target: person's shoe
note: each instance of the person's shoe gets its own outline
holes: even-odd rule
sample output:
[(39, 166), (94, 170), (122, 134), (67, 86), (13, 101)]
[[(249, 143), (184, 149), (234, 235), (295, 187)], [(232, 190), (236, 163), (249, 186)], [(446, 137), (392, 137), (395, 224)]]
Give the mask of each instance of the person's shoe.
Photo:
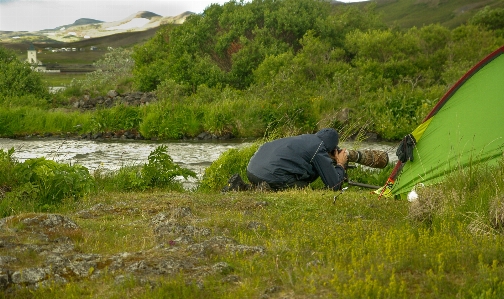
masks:
[(233, 174), (228, 181), (227, 185), (222, 189), (223, 192), (234, 191), (244, 191), (249, 189), (250, 185), (244, 182), (239, 174)]
[(255, 190), (264, 192), (268, 192), (273, 191), (269, 185), (269, 184), (263, 181), (259, 184), (255, 186)]

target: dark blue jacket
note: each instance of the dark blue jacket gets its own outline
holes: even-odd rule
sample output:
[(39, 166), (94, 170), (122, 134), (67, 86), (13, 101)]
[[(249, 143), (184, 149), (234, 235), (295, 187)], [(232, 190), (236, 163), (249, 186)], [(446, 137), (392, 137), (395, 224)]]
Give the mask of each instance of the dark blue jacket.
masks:
[(334, 166), (328, 153), (332, 152), (337, 147), (339, 139), (338, 133), (333, 129), (324, 129), (314, 134), (307, 134), (279, 139), (263, 144), (254, 155), (248, 164), (247, 171), (257, 177), (271, 184), (281, 185), (290, 184), (296, 181), (312, 182), (320, 176), (322, 180), (327, 187), (336, 191), (340, 189), (345, 177), (345, 170), (340, 166)]

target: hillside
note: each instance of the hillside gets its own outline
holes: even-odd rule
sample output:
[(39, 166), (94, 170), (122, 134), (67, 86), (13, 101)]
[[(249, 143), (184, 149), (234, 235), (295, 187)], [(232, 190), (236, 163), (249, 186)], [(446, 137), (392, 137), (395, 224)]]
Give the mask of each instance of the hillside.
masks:
[[(69, 25), (59, 26), (55, 29), (32, 32), (0, 32), (0, 45), (15, 51), (21, 60), (26, 59), (28, 47), (33, 44), (38, 53), (38, 59), (49, 69), (59, 69), (63, 72), (84, 72), (93, 70), (92, 63), (98, 60), (111, 48), (123, 47), (128, 48), (143, 43), (152, 38), (160, 27), (165, 24), (180, 24), (192, 13), (187, 12), (174, 17), (163, 17), (151, 12), (141, 11), (122, 20), (108, 23), (92, 19), (82, 18)], [(76, 50), (70, 51), (60, 50), (63, 48)]]
[[(95, 38), (66, 43), (56, 42), (33, 42), (34, 47), (38, 50), (38, 59), (41, 60), (48, 69), (59, 69), (63, 72), (74, 72), (93, 71), (92, 63), (98, 60), (108, 51), (109, 47), (115, 48), (119, 47), (128, 48), (145, 42), (154, 36), (159, 27), (155, 27), (144, 31), (128, 32), (111, 35)], [(26, 59), (27, 52), (30, 42), (18, 42), (16, 43), (0, 43), (0, 45), (15, 51), (20, 60)], [(52, 52), (52, 49), (59, 49), (61, 48), (71, 48), (80, 49), (77, 51), (64, 51)], [(91, 51), (91, 47), (95, 47), (95, 50)]]
[[(504, 0), (373, 0), (376, 4), (376, 11), (382, 14), (384, 22), (389, 25), (398, 25), (404, 28), (409, 28), (414, 26), (419, 27), (430, 24), (438, 23), (449, 28), (454, 28), (464, 23), (478, 11), (486, 6), (493, 8), (504, 8)], [(359, 3), (356, 5), (364, 5), (369, 2)]]
[(185, 12), (176, 16), (166, 16), (164, 17), (148, 11), (140, 11), (121, 20), (110, 22), (104, 22), (96, 20), (83, 18), (77, 20), (72, 24), (59, 26), (53, 29), (48, 29), (31, 32), (22, 31), (24, 32), (0, 31), (0, 43), (8, 44), (17, 43), (44, 43), (48, 44), (61, 43), (69, 43), (109, 36), (123, 33), (140, 32), (156, 28), (162, 25), (169, 24), (182, 24), (188, 16), (192, 14), (191, 12)]
[(93, 19), (85, 18), (81, 18), (77, 20), (72, 24), (70, 25), (66, 25), (55, 28), (56, 29), (61, 29), (62, 27), (79, 26), (92, 24), (101, 23), (105, 23), (102, 21)]
[[(39, 52), (39, 59), (50, 69), (60, 69), (64, 71), (89, 71), (93, 62), (97, 61), (111, 47), (131, 47), (149, 40), (163, 24), (182, 24), (192, 12), (188, 12), (172, 17), (164, 17), (148, 11), (140, 11), (122, 20), (109, 22), (85, 18), (78, 19), (72, 24), (59, 26), (55, 28), (33, 32), (0, 32), (0, 45), (15, 50), (20, 59), (25, 59), (28, 46), (32, 43)], [(377, 12), (381, 14), (384, 22), (390, 26), (399, 26), (404, 28), (417, 27), (434, 23), (439, 23), (447, 27), (452, 28), (464, 23), (478, 11), (486, 6), (493, 8), (504, 7), (504, 0), (373, 0), (357, 3), (344, 3), (337, 1), (332, 1), (336, 5), (348, 5), (365, 6), (371, 2), (375, 3)], [(62, 48), (73, 48), (81, 50), (74, 52), (52, 52), (48, 49), (59, 49)], [(95, 51), (90, 51), (90, 47), (94, 47)]]

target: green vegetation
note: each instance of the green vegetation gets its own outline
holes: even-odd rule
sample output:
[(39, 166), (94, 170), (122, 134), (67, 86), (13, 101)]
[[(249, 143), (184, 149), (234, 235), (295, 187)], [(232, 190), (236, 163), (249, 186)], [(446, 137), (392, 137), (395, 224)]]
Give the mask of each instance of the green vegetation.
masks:
[(85, 167), (78, 165), (72, 166), (55, 162), (44, 158), (29, 159), (22, 163), (19, 163), (13, 159), (14, 148), (6, 152), (0, 149), (0, 164), (4, 170), (0, 178), (0, 188), (3, 192), (8, 191), (2, 199), (0, 203), (0, 216), (4, 217), (27, 210), (42, 211), (53, 209), (67, 199), (78, 199), (89, 193), (94, 187), (94, 181)]
[[(44, 285), (30, 290), (21, 288), (5, 294), (5, 298), (131, 297), (138, 298), (235, 298), (279, 297), (412, 298), (445, 298), (462, 297), (499, 298), (504, 290), (503, 279), (502, 194), (504, 171), (504, 164), (491, 169), (482, 168), (464, 171), (451, 177), (446, 184), (419, 190), (420, 198), (417, 202), (378, 199), (367, 191), (351, 189), (339, 195), (333, 204), (334, 192), (306, 189), (272, 193), (255, 192), (211, 193), (180, 193), (157, 190), (140, 193), (93, 193), (77, 201), (66, 202), (59, 210), (73, 215), (86, 208), (120, 204), (105, 215), (86, 218), (77, 218), (81, 232), (71, 237), (77, 240), (79, 252), (106, 255), (115, 255), (125, 252), (131, 253), (139, 251), (149, 253), (156, 244), (156, 238), (145, 216), (153, 211), (168, 212), (180, 207), (188, 207), (195, 215), (190, 218), (196, 226), (209, 228), (214, 236), (225, 236), (243, 244), (265, 247), (264, 254), (231, 253), (215, 248), (200, 258), (201, 266), (225, 262), (230, 266), (223, 271), (213, 272), (197, 277), (195, 272), (181, 270), (175, 274), (164, 274), (145, 283), (138, 279), (117, 281), (109, 272), (104, 272), (97, 278), (70, 281), (60, 288), (57, 283)], [(16, 256), (24, 260), (36, 261), (38, 255), (29, 256), (20, 252)], [(179, 244), (165, 252), (181, 252), (189, 245)], [(28, 206), (15, 212), (32, 212)]]
[[(504, 43), (499, 7), (484, 8), (467, 23), (451, 27), (435, 24), (409, 28), (388, 28), (376, 12), (381, 5), (331, 5), (324, 1), (303, 0), (257, 1), (211, 5), (203, 14), (191, 16), (184, 25), (163, 27), (148, 41), (132, 49), (116, 49), (93, 62), (99, 71), (75, 79), (64, 93), (48, 94), (43, 77), (30, 71), (29, 66), (12, 58), (13, 54), (0, 47), (0, 137), (50, 133), (73, 134), (108, 131), (135, 130), (147, 138), (171, 139), (196, 136), (201, 132), (240, 137), (264, 137), (250, 147), (226, 152), (206, 170), (196, 191), (185, 191), (176, 177), (195, 177), (194, 173), (173, 163), (164, 146), (152, 152), (146, 165), (128, 165), (115, 172), (96, 171), (92, 174), (82, 166), (61, 164), (41, 158), (19, 162), (13, 159), (14, 150), (0, 151), (0, 216), (22, 216), (33, 213), (54, 212), (72, 215), (81, 231), (70, 236), (80, 254), (135, 256), (152, 254), (162, 248), (162, 258), (188, 250), (191, 246), (182, 242), (176, 247), (160, 247), (152, 226), (152, 217), (159, 212), (170, 213), (179, 207), (189, 207), (194, 213), (186, 225), (208, 228), (211, 236), (231, 238), (238, 243), (264, 247), (264, 253), (231, 252), (217, 247), (204, 252), (191, 269), (142, 279), (119, 280), (107, 269), (91, 279), (94, 268), (87, 269), (89, 278), (68, 280), (62, 288), (56, 281), (33, 288), (16, 288), (0, 294), (0, 298), (171, 298), (500, 298), (504, 290), (503, 246), (504, 208), (504, 161), (495, 167), (473, 166), (455, 173), (444, 184), (417, 190), (420, 199), (414, 202), (389, 199), (378, 200), (376, 195), (354, 186), (339, 194), (325, 190), (319, 180), (306, 189), (272, 193), (256, 191), (220, 193), (231, 173), (240, 173), (245, 180), (245, 165), (258, 146), (266, 140), (332, 127), (340, 129), (343, 139), (371, 131), (388, 140), (398, 140), (417, 126), (448, 88), (478, 61)], [(101, 95), (111, 89), (154, 91), (159, 99), (156, 103), (137, 107), (120, 105), (84, 112), (71, 109), (67, 99), (88, 95)], [(354, 181), (382, 186), (392, 166), (382, 170), (353, 169), (348, 172)], [(13, 255), (31, 268), (41, 263), (41, 255), (20, 250), (13, 253), (2, 245), (0, 256)], [(83, 210), (108, 205), (105, 215), (78, 217)], [(22, 222), (14, 230), (1, 230), (0, 238), (18, 240)], [(222, 271), (208, 271), (209, 265), (223, 262), (231, 265)]]
[(17, 97), (29, 95), (35, 95), (43, 99), (48, 98), (48, 90), (43, 86), (40, 74), (32, 71), (29, 65), (18, 60), (13, 51), (0, 47), (0, 99), (11, 97)]
[(69, 86), (73, 79), (74, 80), (81, 80), (85, 77), (86, 73), (79, 73), (75, 74), (75, 73), (70, 74), (62, 73), (42, 73), (44, 85), (53, 87), (58, 86)]
[(477, 12), (473, 18), (470, 21), (471, 24), (478, 25), (490, 30), (494, 30), (497, 34), (504, 35), (504, 8), (496, 9), (491, 9), (487, 5), (485, 8)]
[[(48, 132), (56, 134), (75, 134), (81, 131), (91, 131), (91, 113), (68, 112), (62, 110), (50, 111), (37, 107), (12, 107), (0, 108), (0, 136), (24, 136), (32, 134), (42, 134)], [(14, 105), (21, 101), (33, 99), (25, 97), (26, 98), (15, 98), (10, 100), (18, 100)], [(36, 103), (39, 105), (47, 106), (47, 103)]]
[(189, 177), (196, 178), (196, 174), (192, 171), (181, 167), (173, 162), (172, 158), (167, 153), (167, 147), (163, 145), (156, 148), (148, 157), (148, 163), (141, 166), (134, 166), (136, 165), (122, 167), (117, 173), (98, 170), (95, 174), (95, 178), (97, 182), (99, 190), (108, 191), (143, 191), (154, 188), (162, 188), (172, 190), (183, 191), (182, 184), (174, 179), (179, 175), (185, 179)]
[(131, 57), (131, 51), (123, 48), (116, 48), (104, 54), (102, 58), (93, 64), (95, 71), (90, 73), (85, 74), (84, 78), (73, 80), (68, 86), (68, 90), (64, 94), (67, 96), (71, 94), (79, 94), (88, 93), (93, 95), (100, 94), (106, 94), (107, 91), (111, 89), (117, 89), (118, 92), (125, 92), (117, 85), (126, 86), (131, 77), (131, 73), (134, 63)]
[[(92, 64), (96, 71), (72, 81), (65, 92), (53, 95), (46, 105), (36, 103), (40, 120), (27, 123), (9, 121), (9, 129), (0, 128), (0, 136), (69, 132), (74, 134), (95, 133), (105, 130), (135, 130), (147, 138), (169, 139), (192, 138), (205, 131), (219, 136), (262, 137), (273, 128), (287, 134), (294, 127), (301, 133), (315, 131), (323, 127), (355, 127), (362, 123), (368, 124), (366, 129), (386, 140), (398, 140), (417, 126), (439, 99), (470, 67), (504, 43), (504, 38), (499, 30), (501, 8), (484, 8), (466, 23), (452, 29), (436, 24), (406, 29), (388, 28), (381, 21), (375, 5), (332, 5), (324, 1), (302, 0), (275, 1), (229, 2), (223, 5), (211, 5), (203, 14), (190, 16), (183, 25), (162, 27), (150, 40), (131, 49), (118, 48), (108, 52)], [(87, 94), (91, 96), (105, 95), (111, 88), (120, 92), (136, 91), (155, 91), (159, 101), (146, 107), (136, 107), (104, 109), (84, 113), (85, 117), (71, 116), (70, 120), (80, 119), (70, 128), (65, 120), (59, 128), (46, 127), (58, 112), (50, 109), (70, 106), (67, 100)], [(23, 119), (33, 99), (3, 98), (0, 113), (14, 119)], [(292, 11), (304, 11), (298, 15)]]
[(180, 182), (174, 179), (179, 176), (185, 179), (189, 177), (195, 178), (196, 174), (192, 171), (181, 167), (173, 162), (172, 158), (168, 155), (166, 146), (159, 146), (148, 156), (148, 163), (141, 165), (134, 165), (122, 167), (118, 172), (111, 172), (97, 170), (92, 176), (87, 169), (80, 165), (67, 165), (42, 158), (29, 159), (21, 163), (13, 159), (14, 149), (6, 151), (0, 149), (0, 165), (4, 171), (0, 176), (0, 197), (7, 191), (5, 198), (0, 198), (0, 216), (4, 217), (24, 211), (54, 211), (65, 200), (71, 199), (77, 200), (92, 193), (126, 191), (143, 191), (155, 188), (180, 191), (184, 190)]

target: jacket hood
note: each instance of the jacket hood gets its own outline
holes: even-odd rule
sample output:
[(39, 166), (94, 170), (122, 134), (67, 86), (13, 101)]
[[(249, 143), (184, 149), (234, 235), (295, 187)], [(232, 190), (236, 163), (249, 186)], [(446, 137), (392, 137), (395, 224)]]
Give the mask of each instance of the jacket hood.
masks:
[(331, 128), (325, 128), (316, 133), (316, 137), (317, 135), (324, 143), (328, 152), (332, 152), (335, 149), (339, 149), (338, 145), (339, 139), (339, 135), (336, 130), (335, 130)]

